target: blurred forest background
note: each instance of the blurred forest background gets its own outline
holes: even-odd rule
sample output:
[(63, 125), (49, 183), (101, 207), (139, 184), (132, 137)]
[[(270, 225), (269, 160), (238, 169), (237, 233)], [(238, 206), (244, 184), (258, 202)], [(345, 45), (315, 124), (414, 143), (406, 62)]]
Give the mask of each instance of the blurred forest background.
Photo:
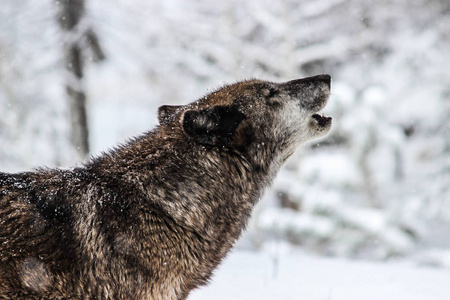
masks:
[(208, 91), (223, 84), (254, 77), (274, 81), (282, 81), (323, 73), (333, 75), (332, 96), (325, 112), (334, 118), (332, 133), (326, 138), (303, 147), (289, 161), (257, 208), (239, 247), (262, 250), (274, 244), (305, 248), (315, 253), (380, 260), (407, 255), (425, 263), (450, 267), (450, 0), (278, 0), (220, 1), (186, 0), (59, 0), (0, 0), (0, 170), (5, 171), (21, 171), (40, 166), (68, 167), (80, 164), (87, 154), (98, 155), (114, 145), (155, 126), (157, 106), (164, 104), (184, 104), (199, 98)]

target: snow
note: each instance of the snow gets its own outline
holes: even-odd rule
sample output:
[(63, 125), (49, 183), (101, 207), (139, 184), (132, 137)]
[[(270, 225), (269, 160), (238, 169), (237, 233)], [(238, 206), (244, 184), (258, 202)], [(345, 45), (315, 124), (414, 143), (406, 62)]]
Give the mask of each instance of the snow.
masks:
[(334, 231), (335, 225), (330, 219), (322, 216), (316, 216), (305, 214), (300, 214), (290, 210), (266, 209), (259, 215), (258, 223), (259, 227), (263, 230), (270, 231), (275, 231), (288, 232), (292, 234), (301, 235), (315, 234), (320, 237), (327, 237)]
[(336, 153), (331, 152), (323, 153), (317, 152), (305, 157), (302, 163), (302, 167), (299, 171), (299, 175), (302, 180), (306, 180), (310, 182), (323, 182), (330, 186), (338, 186), (357, 185), (361, 184), (360, 180), (361, 176), (356, 166), (353, 158), (349, 154), (336, 152)]
[(424, 265), (435, 266), (443, 266), (447, 268), (450, 268), (450, 250), (446, 249), (435, 248), (431, 248), (425, 250), (414, 257), (415, 261), (416, 261)]
[(258, 253), (240, 251), (230, 254), (216, 272), (210, 284), (191, 293), (189, 300), (213, 299), (218, 300), (242, 299), (253, 300), (275, 299), (294, 300), (304, 299), (312, 300), (450, 300), (450, 274), (449, 270), (435, 269), (416, 265), (410, 262), (392, 262), (386, 263), (363, 261), (353, 261), (342, 259), (318, 257), (299, 252), (286, 252), (275, 257), (269, 253)]

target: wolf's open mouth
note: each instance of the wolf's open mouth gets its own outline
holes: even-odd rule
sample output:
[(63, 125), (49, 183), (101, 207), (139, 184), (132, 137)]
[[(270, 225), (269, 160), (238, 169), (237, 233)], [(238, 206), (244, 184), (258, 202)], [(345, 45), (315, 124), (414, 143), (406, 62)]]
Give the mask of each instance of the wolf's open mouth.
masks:
[(327, 117), (323, 115), (322, 116), (318, 114), (315, 114), (311, 116), (317, 121), (319, 126), (324, 127), (330, 124), (332, 120), (332, 118), (331, 117)]

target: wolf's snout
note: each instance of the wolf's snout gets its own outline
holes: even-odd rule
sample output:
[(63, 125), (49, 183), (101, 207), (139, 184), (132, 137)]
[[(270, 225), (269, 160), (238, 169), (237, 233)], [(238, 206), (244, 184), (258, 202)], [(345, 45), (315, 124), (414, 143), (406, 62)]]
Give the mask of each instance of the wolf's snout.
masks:
[(315, 113), (322, 109), (326, 104), (327, 101), (330, 94), (331, 86), (331, 76), (327, 74), (322, 74), (314, 76), (301, 79), (294, 80), (286, 82), (283, 86), (286, 92), (294, 99), (299, 101), (299, 105), (303, 108), (310, 112)]
[(315, 76), (318, 81), (322, 81), (328, 84), (329, 87), (331, 87), (331, 76), (327, 74), (321, 74), (323, 75), (319, 75)]
[(318, 75), (304, 78), (300, 79), (293, 80), (286, 83), (289, 86), (293, 86), (291, 87), (297, 86), (301, 86), (307, 84), (307, 85), (312, 84), (314, 84), (320, 82), (324, 82), (329, 86), (327, 87), (331, 87), (331, 76), (327, 74), (320, 74), (322, 75)]

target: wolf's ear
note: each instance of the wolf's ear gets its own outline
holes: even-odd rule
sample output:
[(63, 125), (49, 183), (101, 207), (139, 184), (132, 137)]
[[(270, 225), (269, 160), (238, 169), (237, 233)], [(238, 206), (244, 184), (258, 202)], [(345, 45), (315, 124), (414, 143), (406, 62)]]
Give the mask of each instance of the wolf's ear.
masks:
[(163, 105), (158, 108), (158, 120), (161, 125), (167, 123), (171, 121), (175, 114), (177, 110), (181, 108), (183, 106), (179, 105)]
[(199, 111), (195, 110), (189, 110), (184, 113), (183, 126), (184, 131), (199, 144), (213, 146), (233, 146), (233, 140), (236, 135), (236, 131), (241, 122), (245, 119), (245, 115), (238, 110), (236, 106), (216, 106), (211, 108), (207, 108)]

